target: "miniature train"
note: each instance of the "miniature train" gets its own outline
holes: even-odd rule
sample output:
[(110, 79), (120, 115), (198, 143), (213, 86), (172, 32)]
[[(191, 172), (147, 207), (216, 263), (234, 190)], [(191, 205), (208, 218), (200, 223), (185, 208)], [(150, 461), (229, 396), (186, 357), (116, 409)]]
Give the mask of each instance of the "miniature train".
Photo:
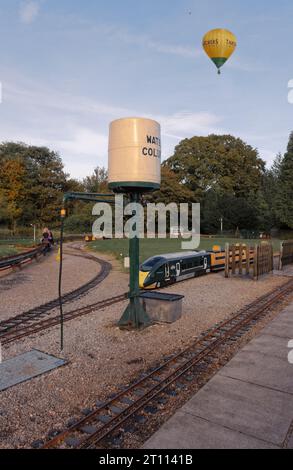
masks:
[(212, 251), (199, 251), (183, 252), (168, 254), (158, 255), (148, 259), (140, 267), (140, 273), (139, 280), (140, 288), (145, 289), (152, 289), (161, 287), (211, 272), (225, 269), (225, 251), (222, 251), (220, 247), (215, 246)]

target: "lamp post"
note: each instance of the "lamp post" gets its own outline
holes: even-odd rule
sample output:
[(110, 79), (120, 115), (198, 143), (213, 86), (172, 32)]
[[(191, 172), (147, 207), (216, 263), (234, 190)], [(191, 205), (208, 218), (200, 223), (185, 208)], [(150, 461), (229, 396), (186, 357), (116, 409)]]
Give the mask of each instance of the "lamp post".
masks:
[(36, 244), (36, 225), (34, 224), (30, 224), (31, 228), (32, 226), (34, 230), (34, 244)]

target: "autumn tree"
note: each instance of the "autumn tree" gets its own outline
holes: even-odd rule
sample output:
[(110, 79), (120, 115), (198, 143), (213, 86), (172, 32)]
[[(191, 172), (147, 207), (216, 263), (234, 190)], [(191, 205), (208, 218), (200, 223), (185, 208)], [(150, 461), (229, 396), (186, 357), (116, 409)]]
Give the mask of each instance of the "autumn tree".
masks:
[(16, 229), (17, 222), (23, 213), (23, 207), (25, 196), (24, 187), (25, 189), (25, 169), (22, 161), (18, 159), (12, 160), (8, 159), (3, 161), (0, 167), (0, 203), (2, 210), (2, 217), (8, 219), (13, 232), (14, 233)]
[(106, 193), (108, 190), (108, 174), (107, 170), (103, 167), (97, 167), (92, 175), (87, 177), (83, 180), (83, 185), (86, 192), (95, 193)]
[(64, 191), (66, 190), (67, 176), (64, 172), (63, 164), (59, 155), (45, 147), (26, 146), (25, 144), (8, 142), (0, 145), (0, 160), (1, 164), (0, 185), (1, 191), (6, 199), (7, 203), (7, 211), (13, 219), (14, 223), (18, 220), (25, 224), (33, 222), (41, 225), (51, 223), (57, 219)]

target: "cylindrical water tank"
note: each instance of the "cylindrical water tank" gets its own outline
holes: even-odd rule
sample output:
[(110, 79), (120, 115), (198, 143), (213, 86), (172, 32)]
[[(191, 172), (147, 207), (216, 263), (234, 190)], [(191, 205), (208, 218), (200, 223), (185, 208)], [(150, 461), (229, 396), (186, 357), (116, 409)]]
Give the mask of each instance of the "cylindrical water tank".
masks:
[(145, 192), (154, 190), (160, 188), (161, 178), (161, 135), (160, 124), (153, 120), (141, 118), (127, 118), (114, 121), (110, 124), (109, 143), (109, 187), (115, 191), (136, 191)]

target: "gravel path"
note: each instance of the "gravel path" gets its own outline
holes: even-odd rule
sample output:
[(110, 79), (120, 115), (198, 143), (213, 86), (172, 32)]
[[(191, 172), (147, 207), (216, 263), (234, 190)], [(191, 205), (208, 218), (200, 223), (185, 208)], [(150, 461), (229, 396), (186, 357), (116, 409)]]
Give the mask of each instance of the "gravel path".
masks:
[[(155, 325), (141, 332), (119, 331), (116, 324), (128, 302), (121, 303), (65, 324), (65, 358), (70, 362), (67, 366), (1, 393), (0, 412), (0, 448), (16, 448), (29, 447), (31, 442), (41, 438), (54, 429), (63, 428), (70, 417), (79, 416), (80, 410), (93, 406), (96, 400), (101, 400), (113, 392), (119, 385), (127, 383), (140, 372), (156, 362), (164, 355), (169, 354), (189, 344), (202, 332), (250, 302), (288, 280), (281, 276), (267, 276), (258, 281), (236, 278), (226, 280), (222, 273), (209, 275), (174, 285), (166, 291), (185, 295), (183, 310), (185, 315), (176, 323), (171, 325), (163, 324)], [(55, 327), (41, 335), (37, 335), (12, 345), (3, 351), (5, 359), (34, 348), (62, 357), (59, 347), (59, 328)], [(122, 273), (118, 264), (114, 262), (113, 270), (108, 278), (99, 286), (82, 299), (74, 303), (78, 307), (127, 291), (128, 276)], [(72, 310), (73, 304), (66, 306), (66, 310)], [(98, 255), (102, 257), (109, 260), (109, 256)], [(78, 275), (83, 276), (81, 268)]]
[[(1, 298), (0, 309), (0, 321), (5, 320), (22, 312), (54, 299), (58, 297), (58, 280), (59, 264), (56, 260), (57, 250), (49, 256), (41, 257), (38, 261), (24, 267), (21, 270), (17, 269), (13, 272), (7, 275), (2, 274), (0, 278), (0, 294)], [(63, 293), (66, 293), (79, 287), (92, 279), (100, 270), (99, 264), (90, 260), (65, 254), (64, 256), (63, 277)], [(11, 301), (13, 295), (13, 303)]]

